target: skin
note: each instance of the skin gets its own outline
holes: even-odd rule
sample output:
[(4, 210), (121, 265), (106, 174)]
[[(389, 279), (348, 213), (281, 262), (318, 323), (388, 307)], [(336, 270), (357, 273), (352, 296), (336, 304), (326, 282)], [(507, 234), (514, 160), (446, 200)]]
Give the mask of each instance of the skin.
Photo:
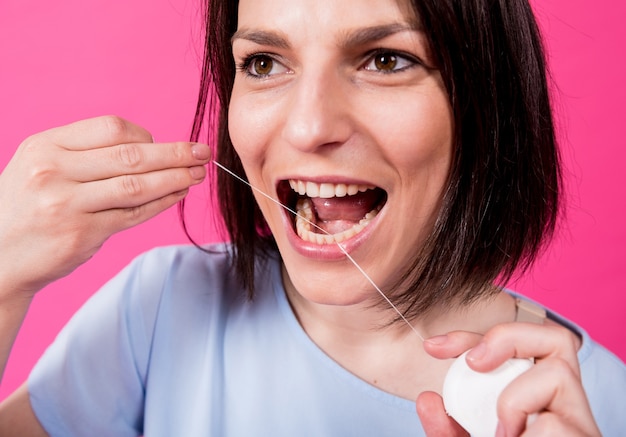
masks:
[[(410, 252), (422, 241), (436, 213), (451, 159), (451, 111), (437, 71), (402, 61), (406, 69), (389, 75), (370, 70), (371, 50), (382, 47), (411, 55), (429, 63), (426, 41), (406, 3), (389, 0), (347, 0), (324, 2), (309, 0), (243, 0), (240, 5), (240, 27), (233, 46), (235, 61), (256, 52), (277, 55), (278, 75), (259, 80), (238, 71), (230, 111), (231, 136), (252, 184), (275, 196), (277, 181), (287, 178), (357, 179), (386, 189), (389, 200), (367, 238), (350, 252), (383, 288), (402, 270)], [(384, 390), (409, 399), (417, 399), (417, 411), (428, 435), (468, 435), (444, 412), (439, 392), (450, 359), (479, 344), (468, 356), (469, 365), (478, 370), (491, 370), (509, 357), (537, 357), (537, 365), (507, 388), (499, 402), (500, 435), (521, 435), (528, 413), (541, 412), (524, 435), (598, 435), (579, 378), (576, 337), (562, 327), (510, 323), (515, 317), (514, 301), (505, 294), (457, 312), (434, 308), (429, 317), (412, 321), (421, 334), (430, 338), (422, 344), (404, 324), (375, 330), (395, 314), (370, 307), (379, 296), (346, 259), (326, 261), (306, 256), (294, 249), (287, 236), (285, 216), (279, 208), (260, 197), (258, 201), (273, 231), (284, 260), (284, 283), (291, 303), (304, 329), (321, 348), (350, 371)], [(116, 117), (101, 117), (43, 132), (25, 140), (0, 176), (0, 204), (16, 206), (0, 211), (0, 364), (4, 365), (19, 326), (35, 293), (49, 283), (65, 275), (90, 258), (111, 234), (145, 221), (181, 199), (189, 187), (202, 181), (209, 158), (208, 146), (179, 143), (154, 144), (148, 131)], [(0, 405), (0, 435), (46, 436), (34, 416), (25, 384)], [(401, 23), (404, 29), (376, 39), (355, 39), (355, 29)], [(268, 29), (281, 38), (268, 45)]]
[[(407, 2), (358, 0), (329, 2), (279, 0), (267, 1), (242, 0), (239, 8), (238, 29), (233, 40), (233, 56), (238, 65), (229, 114), (230, 135), (251, 184), (276, 198), (278, 182), (289, 178), (322, 182), (356, 181), (384, 188), (389, 198), (368, 236), (350, 253), (381, 288), (393, 282), (432, 225), (450, 166), (452, 137), (450, 106), (438, 72), (431, 67), (426, 40)], [(290, 223), (282, 209), (258, 193), (257, 200), (277, 242), (284, 263), (283, 278), (292, 307), (310, 337), (344, 367), (382, 389), (410, 399), (418, 398), (417, 410), (430, 436), (445, 431), (453, 435), (466, 435), (443, 411), (439, 390), (449, 362), (441, 359), (454, 357), (480, 342), (480, 334), (489, 333), (469, 359), (474, 368), (488, 371), (512, 356), (538, 357), (538, 365), (527, 375), (506, 390), (499, 407), (502, 435), (518, 435), (524, 428), (528, 414), (550, 407), (558, 413), (543, 413), (532, 426), (538, 430), (549, 419), (566, 429), (578, 426), (584, 436), (597, 434), (579, 379), (576, 337), (561, 327), (531, 327), (508, 323), (515, 317), (512, 299), (505, 294), (457, 312), (435, 307), (430, 316), (411, 321), (422, 335), (454, 332), (424, 344), (424, 349), (404, 324), (382, 330), (375, 327), (396, 316), (394, 312), (370, 309), (380, 296), (346, 259), (328, 260), (297, 249), (288, 236)], [(405, 56), (407, 61), (390, 73), (377, 70), (372, 50), (381, 48)], [(367, 39), (354, 37), (380, 26), (397, 27), (395, 31)], [(552, 368), (552, 374), (572, 376), (547, 384), (545, 368)], [(560, 403), (576, 405), (576, 422), (566, 408), (559, 408)], [(512, 338), (511, 329), (515, 334), (512, 344), (498, 337)], [(498, 351), (480, 356), (481, 349)], [(533, 339), (541, 337), (543, 349)], [(564, 366), (570, 371), (553, 371)], [(568, 387), (566, 396), (559, 390)]]
[[(429, 339), (424, 344), (425, 349), (434, 356), (441, 358), (456, 356), (469, 348), (474, 347), (467, 356), (468, 364), (477, 371), (490, 371), (511, 357), (535, 358), (535, 366), (514, 380), (501, 394), (498, 401), (498, 412), (499, 422), (497, 436), (552, 436), (556, 435), (597, 436), (601, 435), (594, 421), (581, 383), (577, 354), (580, 342), (571, 332), (556, 323), (548, 321), (545, 325), (522, 323), (508, 323), (498, 325), (488, 331), (484, 336), (464, 331), (457, 331)], [(422, 392), (417, 399), (417, 410), (428, 435), (464, 436), (468, 435), (444, 412), (440, 396), (432, 392)], [(527, 426), (527, 417), (537, 412), (536, 420)]]
[[(206, 172), (203, 166), (209, 161), (209, 146), (182, 142), (156, 144), (147, 130), (118, 117), (106, 116), (75, 123), (37, 134), (24, 141), (0, 176), (0, 204), (12, 207), (0, 209), (0, 290), (0, 369), (4, 369), (10, 350), (29, 305), (35, 294), (49, 283), (68, 274), (91, 257), (112, 234), (139, 224), (175, 204), (185, 196), (189, 187), (203, 181)], [(30, 408), (26, 386), (22, 387), (0, 405), (0, 435), (40, 436), (45, 434)]]
[[(276, 198), (278, 182), (289, 178), (329, 182), (356, 181), (384, 188), (388, 199), (366, 241), (350, 253), (378, 285), (384, 288), (405, 268), (405, 262), (432, 226), (450, 164), (452, 137), (450, 106), (438, 72), (424, 67), (416, 59), (430, 65), (425, 38), (407, 8), (393, 2), (347, 2), (320, 3), (315, 1), (301, 1), (298, 8), (284, 1), (260, 2), (243, 0), (240, 4), (238, 29), (233, 41), (233, 57), (240, 67), (236, 76), (229, 111), (230, 135), (251, 184)], [(346, 258), (328, 261), (301, 254), (289, 241), (287, 233), (291, 221), (281, 208), (258, 194), (257, 200), (278, 244), (285, 267), (283, 278), (293, 308), (308, 334), (330, 355), (354, 373), (388, 391), (413, 399), (425, 388), (439, 391), (446, 367), (423, 352), (416, 337), (404, 328), (383, 331), (375, 329), (395, 316), (391, 311), (370, 310), (380, 296)], [(406, 54), (396, 71), (390, 74), (376, 71), (372, 51), (382, 47)], [(242, 68), (249, 55), (260, 55), (273, 61), (271, 73), (259, 77), (254, 62), (246, 69)], [(383, 37), (361, 37), (378, 26), (398, 26)], [(418, 362), (413, 361), (416, 351), (420, 357), (428, 371), (417, 373)], [(418, 330), (425, 333), (432, 327), (421, 326)]]
[[(366, 6), (356, 8), (352, 2), (328, 5), (312, 1), (302, 2), (302, 7), (285, 7), (287, 2), (264, 2), (242, 1), (240, 5), (238, 32), (232, 43), (235, 62), (241, 65), (248, 54), (271, 53), (274, 59), (274, 71), (266, 77), (252, 77), (240, 69), (236, 76), (229, 113), (230, 135), (252, 184), (275, 197), (277, 181), (291, 178), (330, 182), (357, 181), (383, 188), (388, 194), (387, 204), (375, 226), (376, 230), (366, 243), (351, 253), (381, 287), (405, 268), (404, 263), (432, 225), (450, 165), (452, 132), (450, 108), (440, 76), (409, 59), (401, 60), (406, 67), (388, 75), (374, 70), (372, 50), (388, 46), (429, 63), (424, 35), (409, 29), (415, 26), (414, 20), (406, 20), (406, 12), (393, 3), (364, 2)], [(316, 262), (309, 256), (301, 256), (287, 241), (283, 210), (261, 196), (256, 197), (278, 243), (292, 283), (307, 300), (325, 304), (352, 305), (372, 302), (371, 285), (344, 259), (334, 262)], [(357, 41), (358, 31), (399, 23), (408, 30), (394, 32), (387, 37)], [(264, 32), (280, 40), (286, 47), (281, 47), (272, 40), (257, 42), (254, 36)], [(350, 292), (338, 291), (333, 284), (349, 275)], [(386, 247), (385, 251), (370, 252), (378, 247)], [(394, 211), (412, 211), (400, 215)], [(389, 128), (379, 130), (381, 123)]]

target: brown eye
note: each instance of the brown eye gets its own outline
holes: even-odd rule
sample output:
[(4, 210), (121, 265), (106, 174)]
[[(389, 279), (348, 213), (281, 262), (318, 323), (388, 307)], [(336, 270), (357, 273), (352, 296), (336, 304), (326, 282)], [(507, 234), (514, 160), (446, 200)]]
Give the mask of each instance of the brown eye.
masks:
[(259, 79), (268, 79), (274, 76), (288, 74), (291, 72), (285, 65), (275, 58), (275, 56), (262, 53), (256, 53), (258, 54), (253, 54), (245, 58), (237, 67), (238, 70), (246, 73), (248, 77)]
[(375, 56), (374, 60), (374, 64), (377, 70), (384, 71), (393, 71), (396, 67), (398, 63), (398, 59), (395, 55), (388, 53), (383, 53)]
[(272, 59), (266, 56), (260, 56), (253, 60), (252, 64), (253, 74), (260, 76), (265, 76), (271, 73), (273, 68), (273, 64), (274, 64)]
[(411, 68), (420, 64), (419, 60), (414, 57), (396, 52), (392, 50), (378, 50), (368, 56), (367, 60), (363, 66), (364, 70), (385, 74), (397, 73)]

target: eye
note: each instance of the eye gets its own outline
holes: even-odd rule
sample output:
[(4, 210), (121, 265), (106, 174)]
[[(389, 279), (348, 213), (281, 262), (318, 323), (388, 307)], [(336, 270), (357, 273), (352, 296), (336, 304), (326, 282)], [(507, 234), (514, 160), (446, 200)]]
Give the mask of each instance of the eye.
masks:
[(248, 75), (255, 78), (264, 78), (278, 74), (284, 73), (289, 71), (285, 66), (273, 58), (272, 56), (264, 54), (255, 54), (247, 57), (244, 60), (238, 67), (239, 70), (244, 72)]
[(368, 71), (371, 71), (383, 73), (395, 73), (412, 67), (418, 63), (418, 61), (411, 59), (406, 55), (402, 55), (392, 51), (377, 51), (368, 58), (363, 68)]

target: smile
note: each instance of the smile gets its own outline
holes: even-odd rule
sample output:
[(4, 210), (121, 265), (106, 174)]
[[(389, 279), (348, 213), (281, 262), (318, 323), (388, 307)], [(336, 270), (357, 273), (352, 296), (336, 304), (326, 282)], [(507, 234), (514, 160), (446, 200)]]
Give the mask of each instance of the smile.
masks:
[(297, 213), (292, 222), (297, 234), (302, 240), (319, 245), (335, 244), (348, 240), (363, 231), (379, 212), (385, 204), (387, 196), (385, 191), (372, 185), (358, 184), (348, 184), (320, 183), (298, 180), (283, 181), (283, 189), (279, 190), (284, 196), (283, 200)]

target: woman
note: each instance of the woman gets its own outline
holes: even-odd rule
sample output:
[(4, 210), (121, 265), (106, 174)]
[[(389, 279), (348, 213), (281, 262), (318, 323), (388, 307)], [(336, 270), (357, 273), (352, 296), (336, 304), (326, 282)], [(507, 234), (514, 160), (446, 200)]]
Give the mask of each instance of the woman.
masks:
[[(209, 247), (207, 255), (190, 247), (162, 248), (143, 256), (112, 281), (79, 312), (37, 366), (28, 381), (2, 408), (1, 421), (20, 435), (386, 435), (419, 435), (421, 425), (427, 435), (466, 435), (445, 413), (439, 394), (451, 358), (472, 347), (468, 360), (478, 371), (493, 368), (511, 356), (536, 357), (537, 365), (509, 386), (499, 400), (499, 435), (541, 435), (614, 435), (620, 428), (619, 415), (601, 400), (624, 389), (625, 367), (566, 321), (551, 316), (541, 323), (521, 323), (515, 297), (492, 284), (529, 264), (553, 228), (558, 209), (559, 175), (540, 43), (529, 6), (521, 1), (499, 5), (476, 2), (340, 1), (246, 1), (209, 4), (204, 92), (200, 97), (196, 134), (214, 83), (221, 110), (208, 119), (218, 121), (217, 160), (247, 178), (252, 185), (299, 212), (299, 219), (225, 173), (218, 174), (221, 205), (233, 244)], [(22, 181), (23, 195), (46, 199), (47, 228), (29, 234), (51, 254), (32, 254), (31, 243), (21, 238), (19, 215), (3, 231), (2, 285), (7, 317), (3, 323), (5, 356), (34, 292), (87, 260), (110, 234), (146, 219), (181, 199), (189, 186), (202, 181), (210, 150), (201, 144), (153, 144), (145, 130), (117, 118), (104, 117), (48, 131), (26, 140), (2, 176), (0, 193), (7, 197), (9, 182)], [(426, 340), (423, 344), (345, 255), (347, 251)], [(84, 213), (68, 220), (66, 213), (66, 201)], [(593, 373), (596, 368), (613, 377), (611, 382)]]

